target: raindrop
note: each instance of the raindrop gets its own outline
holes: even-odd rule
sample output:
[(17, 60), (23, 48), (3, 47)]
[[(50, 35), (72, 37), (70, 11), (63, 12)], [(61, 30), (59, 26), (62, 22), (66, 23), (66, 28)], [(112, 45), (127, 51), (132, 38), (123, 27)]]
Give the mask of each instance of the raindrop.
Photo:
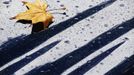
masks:
[(84, 30), (84, 28), (81, 29)]
[(108, 25), (106, 24), (103, 26), (108, 27)]
[(43, 70), (39, 72), (45, 72)]
[(69, 58), (72, 58), (74, 56), (69, 56)]
[(31, 57), (30, 56), (26, 56), (26, 59), (30, 59)]
[(63, 42), (69, 44), (70, 42), (71, 41), (67, 40)]
[(0, 30), (5, 30), (2, 28), (0, 28)]
[(75, 48), (77, 48), (77, 45), (75, 45)]
[(128, 57), (126, 56), (123, 58), (128, 59)]
[(57, 0), (58, 3), (61, 1)]
[(79, 6), (74, 6), (77, 8), (79, 8)]
[(101, 19), (104, 19), (104, 17), (101, 17)]
[(60, 56), (61, 56), (61, 54), (57, 54)]
[(64, 5), (62, 4), (59, 6), (64, 7)]
[(98, 37), (99, 41), (101, 38), (102, 37)]
[(61, 18), (64, 19), (64, 17)]
[(83, 41), (88, 41), (86, 39)]
[(87, 63), (91, 63), (91, 60), (88, 60)]
[(59, 47), (56, 47), (56, 49), (59, 49)]
[(77, 18), (73, 18), (76, 20), (80, 19), (76, 17)]
[(102, 65), (105, 64), (101, 62), (100, 64)]
[(111, 34), (111, 32), (107, 32), (107, 34)]
[(89, 5), (89, 7), (92, 7), (92, 5)]
[(66, 17), (69, 17), (69, 15), (66, 15)]
[(125, 27), (119, 27), (119, 29), (123, 29)]
[(125, 37), (124, 40), (129, 40), (129, 38)]
[(94, 32), (89, 32), (92, 34)]
[(124, 4), (120, 4), (120, 7), (124, 7), (125, 5)]
[(93, 17), (95, 16), (91, 16), (91, 19), (95, 18)]

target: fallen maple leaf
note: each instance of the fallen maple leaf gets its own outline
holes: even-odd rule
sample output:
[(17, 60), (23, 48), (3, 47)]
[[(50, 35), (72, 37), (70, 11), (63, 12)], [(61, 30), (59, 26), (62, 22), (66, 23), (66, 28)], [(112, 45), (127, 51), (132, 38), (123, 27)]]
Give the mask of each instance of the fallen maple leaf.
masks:
[(27, 11), (21, 13), (14, 17), (10, 18), (11, 19), (24, 20), (28, 20), (32, 21), (32, 24), (35, 25), (35, 24), (40, 22), (44, 23), (45, 27), (48, 27), (49, 23), (51, 23), (53, 19), (53, 17), (51, 13), (46, 10), (48, 5), (47, 4), (46, 2), (42, 2), (41, 0), (36, 0), (36, 1), (32, 3), (30, 2), (21, 1), (25, 4), (23, 5), (26, 5), (28, 9), (29, 10), (25, 10)]

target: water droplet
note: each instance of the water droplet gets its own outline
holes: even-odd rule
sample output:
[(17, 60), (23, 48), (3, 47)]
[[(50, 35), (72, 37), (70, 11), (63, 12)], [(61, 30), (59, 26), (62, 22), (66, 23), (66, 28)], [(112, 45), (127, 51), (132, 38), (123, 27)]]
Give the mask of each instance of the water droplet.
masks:
[(120, 7), (124, 7), (125, 5), (124, 4), (120, 4)]
[(63, 42), (69, 44), (70, 42), (71, 41), (67, 40)]
[(77, 8), (79, 8), (79, 6), (74, 6)]
[(108, 27), (108, 25), (106, 24), (103, 26)]
[(56, 49), (59, 49), (59, 47), (56, 47)]
[(57, 0), (58, 3), (61, 1)]
[(100, 64), (102, 65), (105, 64), (101, 62)]
[(107, 32), (107, 34), (111, 34), (111, 32)]
[(0, 28), (0, 30), (5, 30), (2, 28)]

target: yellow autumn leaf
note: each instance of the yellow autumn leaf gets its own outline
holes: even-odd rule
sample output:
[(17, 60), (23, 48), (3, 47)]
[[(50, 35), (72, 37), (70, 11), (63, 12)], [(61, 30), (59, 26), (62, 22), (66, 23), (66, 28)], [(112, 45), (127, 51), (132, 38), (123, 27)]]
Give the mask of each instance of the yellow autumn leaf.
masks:
[(32, 24), (37, 24), (35, 23), (43, 22), (46, 26), (50, 23), (52, 22), (53, 17), (51, 13), (46, 10), (48, 5), (47, 6), (46, 2), (42, 2), (41, 0), (36, 0), (36, 1), (32, 3), (30, 2), (24, 2), (23, 0), (24, 6), (25, 4), (28, 8), (28, 10), (25, 10), (27, 11), (21, 13), (11, 19), (24, 20), (31, 20), (32, 22)]

